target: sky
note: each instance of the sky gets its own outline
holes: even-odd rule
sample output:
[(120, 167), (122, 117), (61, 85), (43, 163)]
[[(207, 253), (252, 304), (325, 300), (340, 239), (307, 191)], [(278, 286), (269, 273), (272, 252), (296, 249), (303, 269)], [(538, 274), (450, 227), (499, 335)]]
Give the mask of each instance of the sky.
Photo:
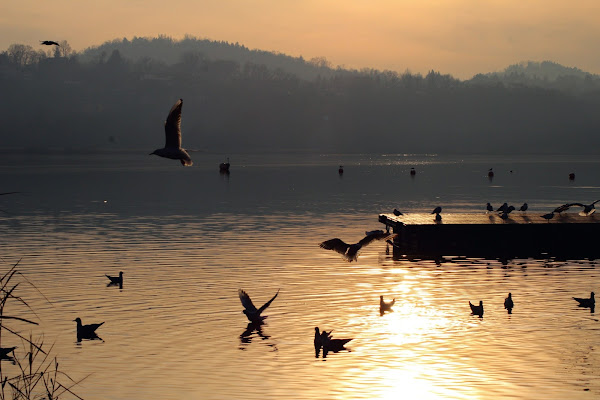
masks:
[(201, 38), (242, 44), (251, 49), (273, 51), (306, 58), (325, 57), (335, 66), (427, 73), (431, 69), (466, 80), (477, 73), (500, 71), (509, 65), (524, 61), (553, 61), (569, 67), (576, 67), (592, 73), (600, 73), (600, 52), (597, 47), (600, 36), (600, 2), (593, 0), (560, 1), (548, 0), (257, 0), (250, 1), (234, 0), (179, 0), (172, 2), (152, 0), (57, 0), (51, 1), (22, 0), (18, 1), (0, 1), (0, 52), (15, 42), (38, 47), (40, 40), (65, 40), (77, 51), (118, 38), (155, 37), (161, 34), (180, 39), (187, 34)]

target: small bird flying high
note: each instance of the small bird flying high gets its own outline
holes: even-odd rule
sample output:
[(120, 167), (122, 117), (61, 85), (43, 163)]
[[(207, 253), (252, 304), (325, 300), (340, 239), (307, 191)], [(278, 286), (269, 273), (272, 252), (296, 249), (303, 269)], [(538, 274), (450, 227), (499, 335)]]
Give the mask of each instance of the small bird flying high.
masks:
[(44, 40), (46, 41), (41, 41), (39, 42), (43, 45), (53, 45), (60, 46), (59, 43), (55, 42), (56, 41)]

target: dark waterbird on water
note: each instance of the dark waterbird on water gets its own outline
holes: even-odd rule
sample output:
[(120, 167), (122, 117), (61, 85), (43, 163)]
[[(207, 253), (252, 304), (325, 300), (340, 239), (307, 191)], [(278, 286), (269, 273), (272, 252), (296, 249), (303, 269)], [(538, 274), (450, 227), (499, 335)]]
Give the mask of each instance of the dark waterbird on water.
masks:
[(353, 244), (348, 244), (338, 238), (331, 239), (320, 243), (320, 247), (327, 250), (333, 250), (340, 254), (349, 262), (356, 261), (358, 257), (358, 253), (361, 248), (376, 240), (388, 239), (396, 235), (382, 232), (375, 232), (367, 235), (357, 243)]
[(416, 171), (414, 167), (411, 167), (410, 174), (411, 176), (415, 176), (416, 175)]
[(490, 168), (488, 171), (488, 176), (489, 178), (493, 178), (494, 176), (493, 168)]
[(495, 211), (500, 212), (505, 212), (508, 208), (509, 207), (507, 203), (506, 202), (504, 203)]
[(577, 301), (579, 306), (582, 307), (591, 308), (595, 307), (595, 296), (594, 292), (590, 292), (590, 298), (579, 298), (573, 297), (573, 299)]
[(382, 316), (385, 312), (389, 312), (393, 311), (392, 308), (395, 303), (395, 298), (391, 301), (388, 302), (384, 301), (383, 295), (380, 295), (380, 313)]
[(181, 164), (185, 166), (192, 166), (193, 163), (188, 153), (181, 146), (181, 120), (182, 104), (183, 100), (179, 99), (173, 106), (170, 111), (165, 122), (165, 147), (153, 151), (150, 155), (154, 154), (166, 158), (180, 160)]
[(118, 276), (110, 276), (106, 274), (105, 275), (110, 281), (111, 284), (118, 285), (122, 285), (123, 283), (123, 273), (124, 272), (120, 271)]
[(243, 312), (247, 317), (250, 322), (256, 323), (260, 322), (267, 317), (260, 314), (267, 308), (268, 308), (278, 295), (279, 288), (277, 292), (271, 299), (258, 309), (254, 305), (248, 294), (243, 290), (239, 288), (238, 293), (239, 297), (244, 308)]
[(229, 156), (226, 163), (221, 163), (219, 164), (219, 168), (221, 172), (229, 172), (230, 167)]
[(486, 205), (486, 209), (488, 213), (491, 212), (493, 212), (494, 209), (493, 208), (491, 204), (491, 203), (488, 202)]
[(514, 304), (512, 298), (512, 294), (510, 293), (508, 293), (508, 297), (505, 299), (504, 304), (504, 308), (508, 310), (508, 314), (512, 312), (512, 308), (514, 308)]
[(340, 164), (338, 171), (339, 175), (342, 175), (344, 172), (343, 166), (341, 165)]
[(483, 316), (484, 310), (482, 301), (480, 300), (479, 304), (478, 306), (474, 305), (469, 301), (469, 303), (471, 310), (472, 314), (481, 317)]
[(99, 339), (95, 331), (102, 325), (104, 324), (104, 322), (93, 324), (83, 325), (81, 319), (78, 317), (74, 320), (77, 324), (77, 337), (79, 342), (82, 339)]
[(316, 351), (320, 349), (323, 345), (325, 338), (331, 338), (332, 329), (330, 332), (324, 331), (320, 332), (319, 328), (315, 326), (314, 346)]
[(318, 357), (321, 346), (323, 349), (323, 358), (325, 358), (329, 352), (337, 353), (341, 351), (346, 350), (345, 345), (353, 339), (335, 339), (331, 336), (332, 331), (327, 332), (325, 330), (319, 333), (319, 328), (315, 326), (315, 336), (314, 340), (315, 352), (315, 356)]
[(41, 41), (39, 42), (43, 45), (50, 45), (61, 46), (56, 41), (44, 40), (45, 41)]

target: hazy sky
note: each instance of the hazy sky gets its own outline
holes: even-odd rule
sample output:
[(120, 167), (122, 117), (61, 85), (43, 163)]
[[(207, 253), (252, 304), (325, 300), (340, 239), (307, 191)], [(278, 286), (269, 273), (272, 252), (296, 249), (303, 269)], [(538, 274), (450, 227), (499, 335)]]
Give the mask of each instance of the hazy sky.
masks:
[(76, 51), (116, 38), (165, 34), (179, 39), (187, 33), (201, 38), (238, 42), (250, 48), (280, 52), (309, 59), (316, 56), (324, 56), (334, 65), (356, 68), (369, 67), (399, 71), (426, 72), (431, 69), (466, 79), (476, 73), (502, 70), (508, 65), (527, 60), (539, 61), (548, 60), (600, 74), (600, 2), (596, 0), (559, 1), (555, 0), (430, 0), (224, 0), (214, 1), (192, 0), (161, 1), (153, 0), (23, 0), (17, 1), (1, 0), (0, 5), (0, 50), (5, 50), (12, 42), (38, 46), (40, 40), (67, 40)]

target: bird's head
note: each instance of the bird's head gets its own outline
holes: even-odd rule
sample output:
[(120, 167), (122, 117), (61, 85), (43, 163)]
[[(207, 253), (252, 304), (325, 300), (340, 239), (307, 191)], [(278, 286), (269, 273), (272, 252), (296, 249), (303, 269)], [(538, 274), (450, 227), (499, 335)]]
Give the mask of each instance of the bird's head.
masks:
[(77, 324), (81, 324), (81, 320), (78, 316), (77, 318), (72, 321), (79, 323)]

